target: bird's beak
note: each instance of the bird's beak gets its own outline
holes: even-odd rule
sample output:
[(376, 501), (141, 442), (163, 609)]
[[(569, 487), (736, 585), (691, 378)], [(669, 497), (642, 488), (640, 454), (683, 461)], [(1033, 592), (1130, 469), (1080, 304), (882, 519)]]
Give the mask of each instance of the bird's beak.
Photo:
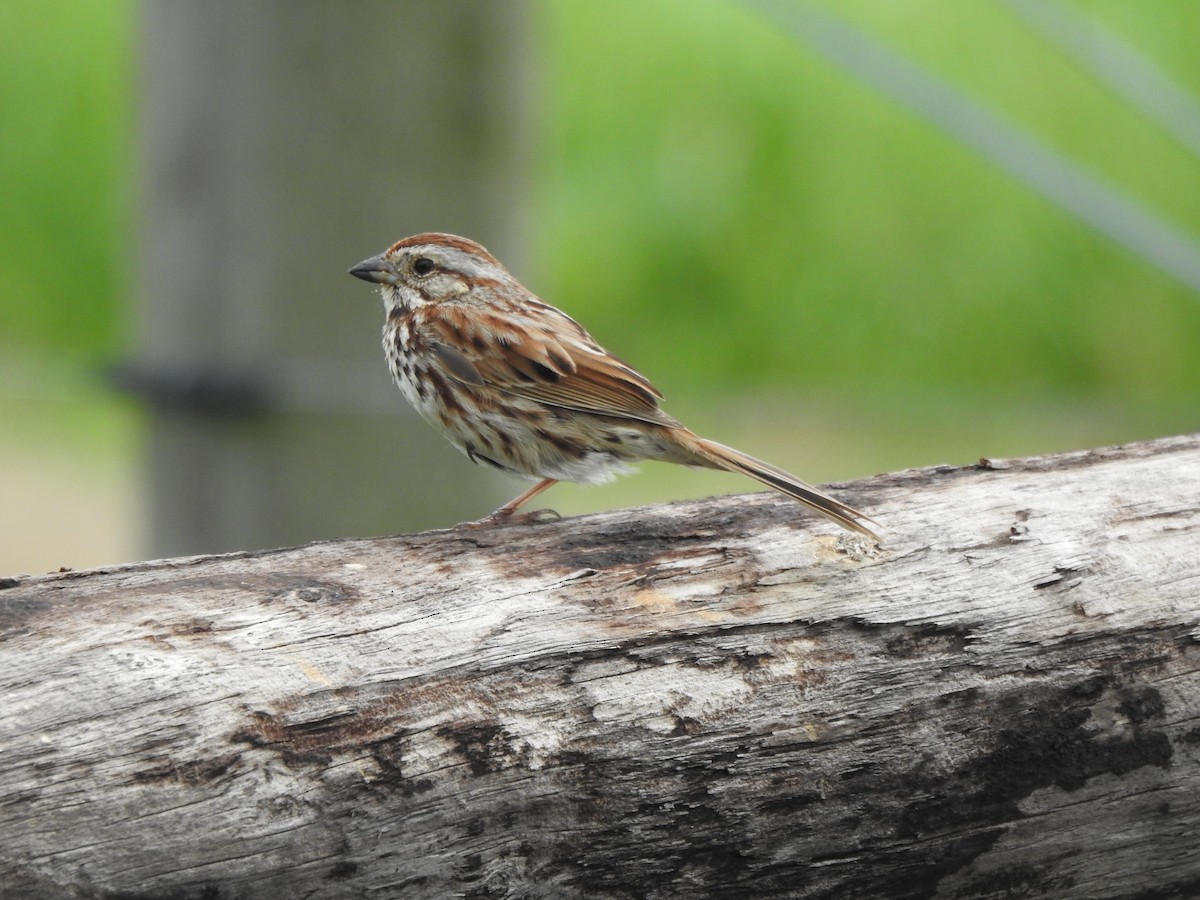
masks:
[(397, 273), (391, 263), (386, 260), (384, 254), (380, 254), (363, 261), (349, 269), (349, 274), (368, 282), (395, 284)]

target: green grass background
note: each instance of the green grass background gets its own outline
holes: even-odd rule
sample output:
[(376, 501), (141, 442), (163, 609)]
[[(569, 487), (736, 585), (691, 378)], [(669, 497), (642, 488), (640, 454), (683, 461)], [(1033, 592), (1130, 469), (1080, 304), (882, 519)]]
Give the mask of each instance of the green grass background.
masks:
[[(930, 125), (783, 36), (738, 4), (675, 2), (546, 5), (541, 38), (555, 76), (547, 79), (545, 213), (536, 220), (554, 222), (536, 244), (557, 296), (569, 296), (595, 330), (621, 334), (633, 359), (651, 359), (687, 384), (754, 386), (793, 383), (810, 390), (960, 393), (1002, 398), (1070, 392), (1117, 402), (1174, 405), (1200, 384), (1200, 308), (1196, 294), (1098, 235)], [(1200, 232), (1200, 168), (1197, 159), (1057, 53), (995, 3), (840, 0), (828, 6), (1195, 233)], [(1187, 85), (1200, 91), (1200, 56), (1188, 49), (1183, 35), (1200, 33), (1200, 4), (1156, 2), (1080, 4), (1125, 33)], [(640, 308), (646, 311), (631, 334), (623, 323)]]
[[(530, 265), (538, 291), (582, 320), (600, 340), (647, 371), (669, 396), (669, 409), (694, 427), (786, 463), (785, 448), (811, 444), (813, 463), (802, 472), (816, 481), (902, 466), (1053, 449), (1196, 430), (1200, 376), (1200, 296), (1051, 205), (978, 155), (770, 26), (747, 6), (710, 0), (537, 0), (532, 7), (536, 126)], [(90, 532), (116, 537), (116, 545), (77, 543), (64, 561), (86, 564), (135, 551), (131, 530), (113, 523), (135, 507), (139, 413), (85, 376), (91, 365), (120, 356), (132, 330), (128, 297), (135, 260), (137, 5), (127, 0), (8, 0), (0, 6), (0, 186), (6, 212), (0, 219), (0, 414), (10, 423), (0, 440), (0, 462), (25, 493), (6, 490), (0, 571), (45, 565), (28, 522), (41, 515), (57, 548)], [(952, 0), (827, 0), (822, 4), (1195, 235), (1200, 233), (1200, 166), (1196, 157), (1023, 24), (1002, 3)], [(1122, 36), (1196, 94), (1200, 92), (1200, 5), (1190, 0), (1075, 0), (1073, 6)], [(657, 499), (695, 475), (662, 470), (649, 491), (644, 480), (587, 497), (567, 487), (555, 505), (565, 512)], [(69, 511), (90, 504), (96, 515), (74, 522)]]

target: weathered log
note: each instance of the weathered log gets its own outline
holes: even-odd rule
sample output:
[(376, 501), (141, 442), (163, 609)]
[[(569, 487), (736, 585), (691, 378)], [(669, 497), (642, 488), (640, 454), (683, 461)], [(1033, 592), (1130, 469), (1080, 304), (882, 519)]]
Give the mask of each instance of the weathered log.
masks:
[(18, 579), (0, 591), (0, 893), (5, 897), (243, 898), (1170, 897), (1200, 894), (1200, 438), (1186, 437), (1058, 456), (901, 472), (832, 489), (882, 522), (889, 542), (879, 550), (771, 494), (674, 504), (545, 523), (456, 530)]

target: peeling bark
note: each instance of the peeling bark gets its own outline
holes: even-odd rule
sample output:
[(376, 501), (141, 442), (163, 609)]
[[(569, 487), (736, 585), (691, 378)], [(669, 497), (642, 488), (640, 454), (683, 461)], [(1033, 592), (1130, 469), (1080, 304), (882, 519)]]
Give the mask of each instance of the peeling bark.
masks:
[(1185, 437), (1081, 453), (902, 472), (833, 489), (885, 525), (889, 543), (877, 550), (771, 494), (668, 505), (553, 522), (320, 544), (290, 550), (177, 560), (0, 582), (0, 892), (4, 897), (827, 898), (1175, 897), (1200, 894), (1200, 501), (1200, 439)]

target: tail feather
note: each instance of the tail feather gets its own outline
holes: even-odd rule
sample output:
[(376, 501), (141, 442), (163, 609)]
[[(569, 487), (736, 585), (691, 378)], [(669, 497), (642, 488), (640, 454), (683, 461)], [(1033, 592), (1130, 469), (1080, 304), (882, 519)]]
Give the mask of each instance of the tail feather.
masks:
[(868, 516), (837, 500), (783, 470), (727, 446), (692, 435), (693, 451), (716, 467), (745, 475), (787, 495), (831, 519), (843, 527), (879, 541), (883, 540), (879, 536), (862, 522), (877, 523)]

